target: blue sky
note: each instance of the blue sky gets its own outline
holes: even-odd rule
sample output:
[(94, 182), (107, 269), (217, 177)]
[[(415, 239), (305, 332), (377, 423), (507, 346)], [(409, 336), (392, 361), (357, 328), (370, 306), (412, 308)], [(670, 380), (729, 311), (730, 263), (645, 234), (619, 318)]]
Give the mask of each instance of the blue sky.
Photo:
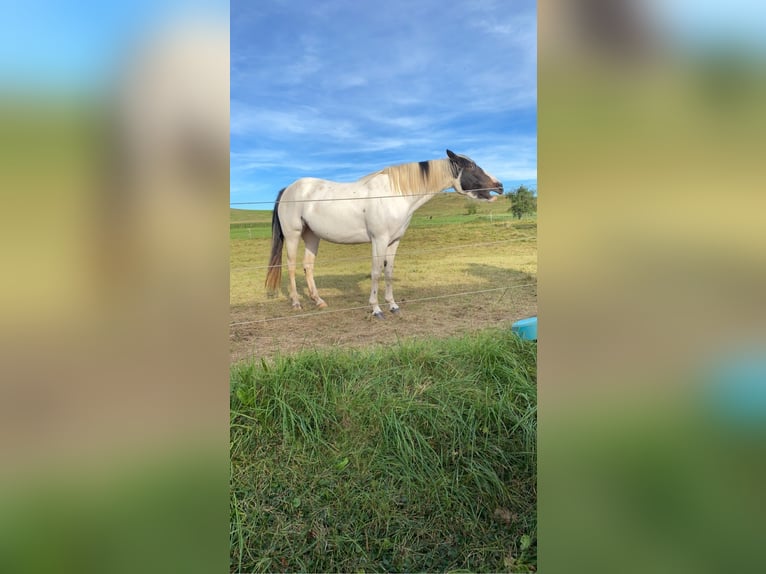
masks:
[[(349, 182), (390, 164), (446, 157), (445, 149), (468, 155), (503, 182), (507, 189), (522, 183), (536, 187), (537, 172), (536, 69), (536, 2), (523, 0), (388, 0), (384, 2), (353, 0), (261, 0), (257, 1), (231, 0), (231, 202), (274, 201), (277, 191), (303, 175)], [(268, 209), (269, 205), (251, 205), (252, 209)]]

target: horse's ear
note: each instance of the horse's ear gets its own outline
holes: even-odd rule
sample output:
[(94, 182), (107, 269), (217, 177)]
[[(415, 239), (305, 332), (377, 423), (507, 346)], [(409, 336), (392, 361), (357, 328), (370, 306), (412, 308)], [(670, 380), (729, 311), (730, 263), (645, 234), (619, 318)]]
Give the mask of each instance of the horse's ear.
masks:
[(467, 168), (471, 167), (472, 162), (466, 158), (458, 155), (451, 151), (452, 150), (447, 149), (447, 154), (450, 160), (454, 162), (460, 167)]

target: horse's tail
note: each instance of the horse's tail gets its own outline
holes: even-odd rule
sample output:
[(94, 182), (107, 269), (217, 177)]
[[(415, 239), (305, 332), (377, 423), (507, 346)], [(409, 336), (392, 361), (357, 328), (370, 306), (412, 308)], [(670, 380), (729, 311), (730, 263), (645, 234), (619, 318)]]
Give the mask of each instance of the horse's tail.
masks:
[(284, 187), (278, 194), (272, 216), (272, 245), (268, 271), (266, 276), (265, 285), (269, 293), (272, 294), (278, 291), (281, 284), (282, 268), (282, 257), (284, 238), (278, 212), (279, 202), (285, 189)]

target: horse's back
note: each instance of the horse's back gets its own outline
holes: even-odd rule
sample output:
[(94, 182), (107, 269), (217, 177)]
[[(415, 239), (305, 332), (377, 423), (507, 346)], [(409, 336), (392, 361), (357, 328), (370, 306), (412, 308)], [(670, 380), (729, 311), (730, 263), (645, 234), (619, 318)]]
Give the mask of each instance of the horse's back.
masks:
[(370, 241), (370, 217), (380, 209), (372, 205), (367, 199), (382, 195), (385, 191), (379, 178), (364, 178), (355, 182), (345, 183), (308, 177), (296, 180), (284, 191), (280, 204), (279, 213), (285, 227), (297, 233), (306, 225), (322, 239), (337, 243), (364, 243)]
[[(329, 201), (337, 199), (362, 198), (369, 197), (373, 192), (382, 193), (386, 189), (384, 181), (375, 173), (353, 182), (339, 182), (318, 178), (308, 177), (300, 178), (287, 187), (282, 199), (290, 199), (294, 201), (308, 202), (312, 200), (325, 200)], [(386, 181), (388, 177), (382, 176)]]

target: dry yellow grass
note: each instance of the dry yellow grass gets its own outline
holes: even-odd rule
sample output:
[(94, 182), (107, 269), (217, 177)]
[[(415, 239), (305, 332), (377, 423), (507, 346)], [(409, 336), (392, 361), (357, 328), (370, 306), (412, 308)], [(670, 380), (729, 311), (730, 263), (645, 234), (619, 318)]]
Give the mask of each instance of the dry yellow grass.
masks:
[[(281, 293), (275, 298), (269, 298), (264, 285), (270, 242), (261, 226), (250, 233), (254, 238), (235, 238), (231, 240), (230, 271), (230, 301), (232, 308), (231, 349), (232, 359), (292, 351), (307, 347), (358, 346), (391, 342), (404, 338), (451, 335), (469, 330), (501, 325), (536, 313), (537, 233), (536, 218), (515, 220), (506, 213), (511, 202), (500, 200), (491, 204), (480, 204), (477, 215), (466, 215), (464, 199), (453, 196), (437, 197), (416, 215), (400, 246), (394, 272), (394, 294), (402, 309), (402, 316), (393, 320), (370, 322), (368, 303), (370, 285), (371, 245), (338, 245), (322, 241), (314, 273), (320, 293), (329, 306), (326, 311), (316, 310), (308, 297), (304, 278), (299, 270), (297, 282), (304, 306), (300, 313), (291, 311), (287, 296), (287, 273), (283, 276)], [(252, 221), (266, 221), (264, 212), (240, 218)], [(453, 297), (449, 295), (492, 289), (496, 291)], [(247, 237), (239, 227), (234, 237)], [(427, 301), (417, 300), (438, 297)]]

